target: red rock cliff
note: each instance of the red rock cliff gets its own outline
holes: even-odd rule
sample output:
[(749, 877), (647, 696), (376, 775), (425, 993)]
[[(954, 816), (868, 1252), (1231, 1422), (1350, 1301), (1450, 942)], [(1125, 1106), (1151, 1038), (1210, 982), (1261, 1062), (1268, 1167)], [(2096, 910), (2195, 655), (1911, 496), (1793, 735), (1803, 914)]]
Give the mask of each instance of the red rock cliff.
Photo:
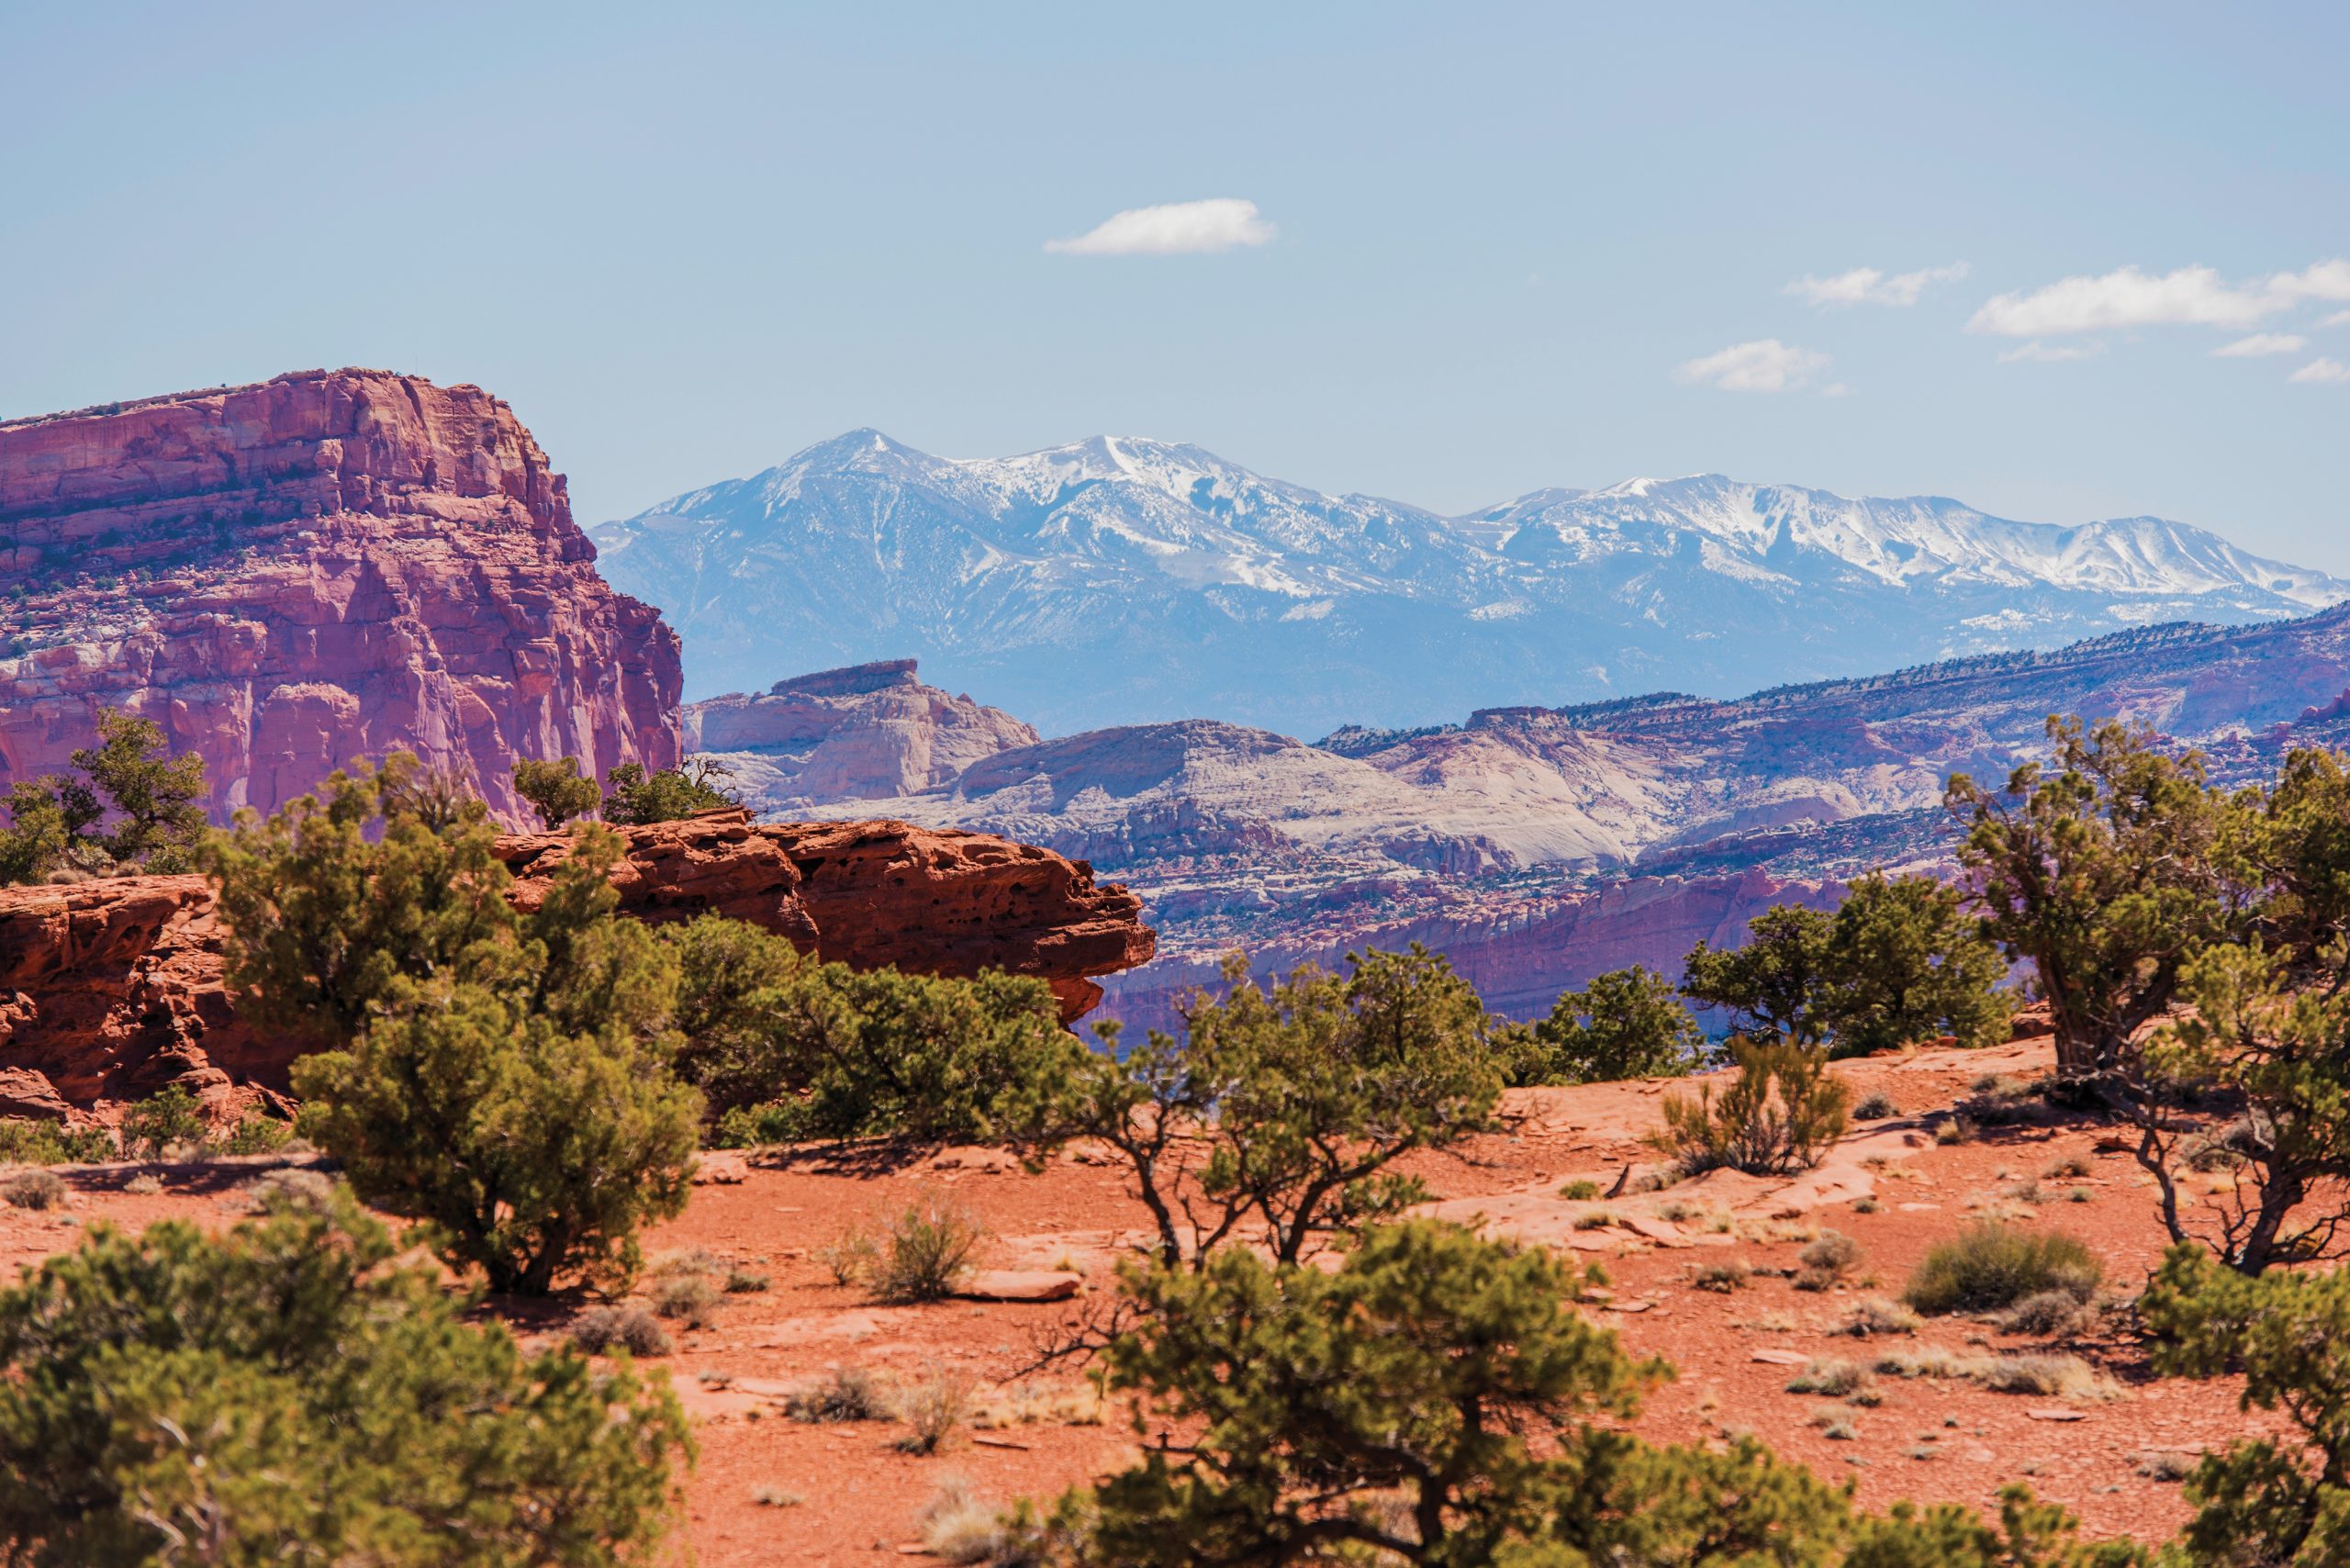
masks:
[(594, 548), (571, 519), (563, 479), (507, 405), (481, 390), (376, 371), (341, 370), (0, 424), (0, 588), (13, 601), (0, 617), (0, 785), (61, 767), (74, 747), (91, 743), (100, 706), (130, 707), (162, 725), (173, 748), (203, 756), (218, 818), (245, 804), (268, 811), (354, 758), (406, 747), (435, 764), (464, 766), (502, 820), (522, 821), (509, 778), (514, 757), (576, 755), (600, 772), (623, 760), (674, 767), (678, 755), (679, 643), (655, 609), (612, 591), (596, 571)]
[[(711, 912), (761, 924), (828, 960), (968, 977), (989, 966), (1047, 980), (1071, 1022), (1102, 995), (1092, 978), (1148, 960), (1156, 942), (1136, 895), (1048, 851), (979, 834), (927, 831), (901, 823), (754, 823), (739, 810), (622, 831), (628, 856), (612, 872), (623, 912), (656, 923)], [(221, 1104), (281, 1092), (300, 1042), (263, 1034), (242, 1021), (223, 981), (224, 934), (203, 877), (123, 877), (69, 885), (0, 888), (0, 1115), (48, 1115), (141, 1097), (176, 1081)], [(501, 838), (498, 852), (516, 874), (515, 902), (532, 908), (570, 848), (564, 834)]]

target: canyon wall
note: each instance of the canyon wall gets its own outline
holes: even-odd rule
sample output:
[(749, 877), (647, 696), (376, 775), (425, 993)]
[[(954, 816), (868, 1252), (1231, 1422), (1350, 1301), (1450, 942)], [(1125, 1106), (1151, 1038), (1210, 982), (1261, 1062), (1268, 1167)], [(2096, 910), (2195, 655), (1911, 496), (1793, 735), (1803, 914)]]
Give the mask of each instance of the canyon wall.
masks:
[(597, 572), (594, 548), (571, 518), (563, 478), (506, 404), (480, 389), (378, 371), (297, 372), (257, 386), (182, 394), (0, 425), (0, 786), (63, 767), (73, 748), (91, 744), (101, 707), (129, 708), (160, 723), (173, 749), (203, 756), (217, 818), (247, 805), (267, 812), (353, 759), (406, 747), (433, 765), (465, 770), (502, 821), (525, 820), (509, 785), (514, 758), (573, 755), (599, 774), (620, 761), (674, 767), (680, 754), (678, 640), (654, 608), (612, 591)]

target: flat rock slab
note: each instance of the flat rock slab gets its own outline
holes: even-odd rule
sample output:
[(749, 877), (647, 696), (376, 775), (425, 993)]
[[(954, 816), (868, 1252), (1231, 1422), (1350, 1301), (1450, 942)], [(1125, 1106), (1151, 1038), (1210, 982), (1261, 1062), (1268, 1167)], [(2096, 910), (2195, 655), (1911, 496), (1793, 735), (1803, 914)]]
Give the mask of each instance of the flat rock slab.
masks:
[(726, 1185), (741, 1184), (748, 1179), (749, 1167), (742, 1155), (734, 1153), (703, 1154), (698, 1160), (690, 1180), (694, 1185), (722, 1184)]
[(1751, 1352), (1750, 1360), (1754, 1362), (1773, 1365), (1796, 1367), (1808, 1365), (1814, 1358), (1804, 1352), (1781, 1350), (1761, 1350)]
[(2031, 1419), (2053, 1422), (2077, 1422), (2087, 1418), (2086, 1412), (2077, 1409), (2064, 1407), (2031, 1407), (2024, 1410), (2024, 1415)]
[(953, 1294), (960, 1299), (996, 1302), (1057, 1302), (1077, 1296), (1083, 1282), (1080, 1276), (1058, 1271), (1027, 1271), (1000, 1270), (975, 1271), (965, 1278)]

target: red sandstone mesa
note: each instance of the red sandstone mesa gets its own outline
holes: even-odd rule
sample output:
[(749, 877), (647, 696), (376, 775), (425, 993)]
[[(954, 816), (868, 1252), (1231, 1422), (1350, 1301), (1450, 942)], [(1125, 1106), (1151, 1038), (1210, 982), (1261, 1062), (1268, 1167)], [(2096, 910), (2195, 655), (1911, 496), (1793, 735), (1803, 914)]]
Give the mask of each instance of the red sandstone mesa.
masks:
[[(1047, 980), (1070, 1022), (1102, 995), (1091, 977), (1147, 961), (1156, 943), (1136, 895), (1048, 851), (981, 834), (926, 830), (894, 822), (757, 824), (741, 811), (718, 811), (683, 821), (621, 830), (629, 853), (612, 875), (625, 912), (655, 923), (711, 912), (757, 923), (826, 959), (967, 977), (991, 966)], [(49, 1115), (138, 1098), (177, 1081), (220, 1103), (280, 1094), (300, 1042), (263, 1034), (242, 1022), (222, 977), (224, 935), (205, 878), (172, 875), (0, 889), (0, 1115)], [(533, 906), (570, 847), (560, 834), (502, 838), (498, 853), (516, 872), (515, 902)]]
[(677, 638), (653, 608), (612, 591), (594, 568), (595, 549), (571, 519), (563, 478), (506, 404), (480, 389), (375, 371), (297, 372), (254, 386), (184, 394), (0, 425), (0, 589), (14, 598), (0, 644), (0, 786), (63, 767), (72, 748), (92, 743), (100, 706), (129, 707), (161, 723), (173, 748), (203, 756), (219, 818), (246, 804), (266, 811), (315, 787), (333, 768), (398, 747), (467, 771), (503, 821), (525, 820), (509, 790), (513, 758), (573, 755), (599, 773), (622, 760), (673, 767), (679, 756)]

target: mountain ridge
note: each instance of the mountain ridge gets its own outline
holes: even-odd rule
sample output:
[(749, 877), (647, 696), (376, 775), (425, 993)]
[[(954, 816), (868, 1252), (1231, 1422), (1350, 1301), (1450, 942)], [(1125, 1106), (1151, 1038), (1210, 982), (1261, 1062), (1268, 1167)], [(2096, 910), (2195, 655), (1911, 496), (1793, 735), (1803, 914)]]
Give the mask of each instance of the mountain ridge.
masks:
[(1718, 695), (2028, 645), (2053, 645), (2132, 625), (2190, 619), (2228, 624), (2300, 614), (2350, 597), (2350, 580), (2256, 555), (2204, 529), (2153, 517), (2065, 525), (2003, 520), (1942, 497), (1869, 498), (1707, 475), (1537, 490), (1456, 516), (1360, 493), (1327, 494), (1265, 476), (1192, 444), (1106, 435), (1002, 458), (944, 459), (863, 428), (811, 446), (762, 473), (702, 487), (591, 532), (610, 580), (664, 608), (687, 638), (688, 697), (761, 688), (787, 671), (913, 655), (953, 688), (982, 691), (1053, 734), (1149, 721), (1213, 716), (1303, 734), (1433, 722), (1477, 706), (1573, 702), (1666, 687)]

